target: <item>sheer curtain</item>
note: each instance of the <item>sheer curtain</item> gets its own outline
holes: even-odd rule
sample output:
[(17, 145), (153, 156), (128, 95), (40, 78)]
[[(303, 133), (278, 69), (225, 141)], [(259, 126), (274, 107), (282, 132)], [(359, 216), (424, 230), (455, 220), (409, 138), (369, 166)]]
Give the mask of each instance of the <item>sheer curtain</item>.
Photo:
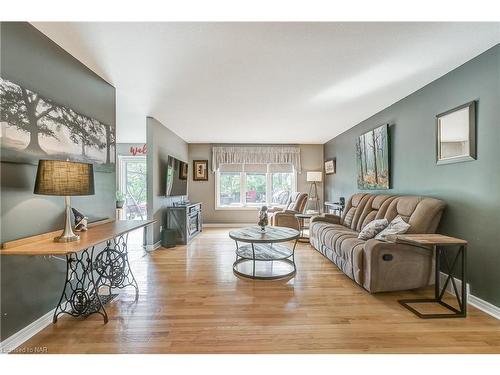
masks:
[(265, 164), (292, 165), (295, 170), (300, 173), (301, 171), (300, 148), (296, 146), (214, 146), (212, 149), (212, 169), (215, 173), (224, 164)]

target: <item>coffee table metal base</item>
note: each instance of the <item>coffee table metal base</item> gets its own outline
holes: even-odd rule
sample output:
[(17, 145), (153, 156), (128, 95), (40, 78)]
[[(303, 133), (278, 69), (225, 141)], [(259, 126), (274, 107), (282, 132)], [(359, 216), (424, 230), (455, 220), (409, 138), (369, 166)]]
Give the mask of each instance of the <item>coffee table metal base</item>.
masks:
[(269, 261), (255, 260), (240, 258), (233, 263), (233, 272), (239, 276), (259, 280), (270, 280), (281, 279), (293, 276), (296, 272), (296, 267), (294, 262), (289, 259), (282, 259)]

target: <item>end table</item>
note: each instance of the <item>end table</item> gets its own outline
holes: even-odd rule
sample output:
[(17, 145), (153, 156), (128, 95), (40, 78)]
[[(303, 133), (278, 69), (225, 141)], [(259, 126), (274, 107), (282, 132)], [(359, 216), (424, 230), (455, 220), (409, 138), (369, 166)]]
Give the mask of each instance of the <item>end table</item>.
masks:
[[(393, 236), (388, 240), (433, 249), (435, 256), (435, 283), (434, 298), (414, 299), (403, 299), (398, 301), (402, 306), (409, 310), (422, 319), (443, 318), (464, 318), (467, 314), (466, 268), (466, 257), (467, 241), (452, 237), (436, 234), (406, 234)], [(450, 313), (421, 313), (410, 305), (420, 303), (437, 303), (451, 311)], [(450, 281), (454, 291), (458, 304), (458, 309), (443, 301), (443, 296)], [(453, 276), (453, 272), (458, 264), (461, 264), (460, 270), (461, 288), (459, 292)], [(442, 264), (447, 275), (443, 288), (440, 287), (440, 269)], [(458, 247), (458, 250), (454, 256), (451, 265), (445, 253), (450, 253), (453, 247)], [(460, 263), (457, 262), (460, 257)], [(444, 262), (440, 259), (443, 258)]]
[(305, 230), (309, 228), (308, 224), (306, 227), (305, 223), (305, 220), (309, 220), (314, 216), (319, 214), (315, 213), (317, 214), (305, 213), (298, 213), (300, 214), (295, 214), (297, 221), (298, 219), (300, 236), (298, 240), (300, 242), (309, 242), (309, 237), (305, 235)]

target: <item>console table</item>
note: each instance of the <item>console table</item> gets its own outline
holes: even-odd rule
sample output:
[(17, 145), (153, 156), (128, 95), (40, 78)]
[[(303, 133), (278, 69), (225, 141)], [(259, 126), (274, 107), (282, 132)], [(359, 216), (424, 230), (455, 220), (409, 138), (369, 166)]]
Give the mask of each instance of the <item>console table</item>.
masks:
[(184, 245), (188, 243), (197, 235), (202, 231), (202, 203), (189, 203), (187, 204), (180, 204), (167, 207), (167, 227), (176, 231), (176, 240), (177, 244), (182, 244)]
[[(52, 235), (46, 234), (5, 243), (0, 251), (0, 255), (7, 256), (21, 255), (26, 256), (66, 256), (66, 276), (61, 296), (54, 312), (53, 323), (57, 322), (58, 317), (62, 314), (67, 314), (75, 317), (86, 316), (96, 313), (104, 317), (104, 323), (108, 323), (108, 316), (103, 305), (117, 295), (110, 294), (113, 288), (121, 289), (132, 285), (136, 292), (135, 299), (138, 299), (139, 289), (128, 260), (127, 249), (128, 232), (153, 224), (156, 220), (146, 220), (144, 221), (113, 221), (89, 227), (88, 231), (79, 232), (80, 240), (75, 242), (57, 243), (53, 241)], [(104, 244), (105, 248), (94, 257), (95, 247), (100, 244)], [(99, 295), (99, 289), (104, 286), (110, 291), (107, 295)]]
[[(466, 269), (466, 257), (467, 241), (452, 237), (436, 234), (402, 234), (388, 237), (388, 240), (433, 249), (435, 256), (435, 279), (434, 298), (412, 299), (403, 299), (398, 301), (401, 305), (412, 312), (419, 317), (424, 319), (435, 318), (455, 318), (466, 317), (467, 313)], [(421, 313), (410, 305), (422, 303), (436, 303), (446, 308), (451, 313)], [(458, 309), (443, 301), (443, 296), (450, 281), (453, 288), (458, 305)], [(460, 269), (461, 289), (459, 292), (452, 273), (460, 263)], [(443, 288), (440, 287), (440, 269), (442, 264), (447, 275)], [(450, 252), (453, 247), (458, 248), (451, 264), (445, 254)]]

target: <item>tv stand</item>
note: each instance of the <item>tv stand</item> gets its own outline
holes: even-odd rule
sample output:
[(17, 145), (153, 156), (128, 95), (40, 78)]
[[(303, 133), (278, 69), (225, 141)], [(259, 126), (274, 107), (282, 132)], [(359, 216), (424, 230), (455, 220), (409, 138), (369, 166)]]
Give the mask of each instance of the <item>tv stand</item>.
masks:
[(195, 203), (178, 204), (167, 207), (167, 219), (166, 221), (168, 229), (172, 229), (176, 231), (176, 244), (187, 244), (197, 235), (202, 232), (202, 204), (199, 202)]

